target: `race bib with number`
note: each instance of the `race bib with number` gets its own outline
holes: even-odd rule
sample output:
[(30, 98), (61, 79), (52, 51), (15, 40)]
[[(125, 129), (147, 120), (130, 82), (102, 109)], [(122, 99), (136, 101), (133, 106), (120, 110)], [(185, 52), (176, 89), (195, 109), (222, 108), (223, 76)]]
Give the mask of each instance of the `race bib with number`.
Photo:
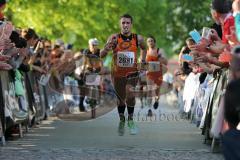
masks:
[(134, 63), (135, 57), (135, 53), (133, 52), (118, 52), (117, 55), (117, 65), (120, 67), (133, 67), (135, 62)]
[(86, 80), (85, 84), (88, 85), (93, 86), (91, 85), (98, 86), (99, 86), (101, 82), (101, 76), (96, 74), (89, 74), (91, 75), (86, 75)]
[(151, 62), (147, 62), (149, 63), (148, 66), (148, 71), (151, 72), (156, 72), (160, 71), (160, 62), (156, 61), (149, 61)]

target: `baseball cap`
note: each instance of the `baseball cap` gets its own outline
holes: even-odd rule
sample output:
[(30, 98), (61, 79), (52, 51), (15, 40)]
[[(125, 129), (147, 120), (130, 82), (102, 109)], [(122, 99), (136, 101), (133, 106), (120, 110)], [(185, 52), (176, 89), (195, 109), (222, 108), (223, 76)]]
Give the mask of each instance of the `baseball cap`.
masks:
[(91, 38), (93, 39), (89, 39), (88, 43), (90, 44), (88, 45), (99, 45), (99, 40), (98, 42), (97, 38)]

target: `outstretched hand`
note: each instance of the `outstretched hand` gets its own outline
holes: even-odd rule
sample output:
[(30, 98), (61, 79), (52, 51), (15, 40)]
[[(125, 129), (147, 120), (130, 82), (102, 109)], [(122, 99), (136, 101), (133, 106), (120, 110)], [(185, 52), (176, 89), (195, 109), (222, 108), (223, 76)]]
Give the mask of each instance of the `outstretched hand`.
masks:
[(189, 46), (190, 50), (195, 51), (205, 51), (210, 42), (208, 42), (210, 41), (205, 38), (202, 38), (200, 42), (197, 44)]
[(240, 0), (234, 0), (232, 6), (233, 12), (236, 12), (234, 13), (239, 12), (240, 12)]

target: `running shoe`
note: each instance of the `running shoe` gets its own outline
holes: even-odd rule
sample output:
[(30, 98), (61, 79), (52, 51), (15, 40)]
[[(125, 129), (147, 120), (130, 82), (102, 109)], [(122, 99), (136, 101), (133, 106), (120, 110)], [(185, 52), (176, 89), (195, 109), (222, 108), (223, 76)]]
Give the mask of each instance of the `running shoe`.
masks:
[(151, 109), (148, 110), (148, 115), (147, 113), (148, 117), (152, 117), (153, 115), (153, 113)]
[(160, 106), (159, 105), (158, 101), (155, 101), (153, 107), (155, 109), (156, 109)]
[(128, 123), (128, 125), (130, 132), (131, 135), (136, 135), (138, 133), (138, 129), (136, 125), (133, 120), (129, 120)]
[(119, 136), (123, 136), (125, 132), (125, 120), (120, 120), (118, 128), (118, 132)]

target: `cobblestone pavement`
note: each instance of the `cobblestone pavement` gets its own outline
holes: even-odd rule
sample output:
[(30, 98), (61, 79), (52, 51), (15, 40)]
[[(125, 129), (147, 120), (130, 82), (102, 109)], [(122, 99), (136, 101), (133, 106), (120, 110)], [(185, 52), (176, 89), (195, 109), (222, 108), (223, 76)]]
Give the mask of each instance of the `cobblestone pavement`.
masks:
[(41, 160), (95, 160), (124, 160), (128, 159), (129, 160), (206, 160), (210, 159), (211, 160), (223, 160), (223, 157), (219, 154), (213, 154), (207, 151), (201, 150), (172, 150), (164, 150), (158, 149), (160, 150), (148, 149), (135, 149), (131, 148), (117, 149), (109, 149), (105, 148), (101, 149), (97, 148), (92, 148), (78, 149), (74, 148), (70, 149), (71, 148), (65, 149), (50, 149), (46, 150), (42, 149), (41, 150), (33, 149), (27, 149), (29, 150), (16, 148), (6, 147), (4, 148), (0, 148), (0, 159), (3, 160), (32, 160), (36, 159)]

